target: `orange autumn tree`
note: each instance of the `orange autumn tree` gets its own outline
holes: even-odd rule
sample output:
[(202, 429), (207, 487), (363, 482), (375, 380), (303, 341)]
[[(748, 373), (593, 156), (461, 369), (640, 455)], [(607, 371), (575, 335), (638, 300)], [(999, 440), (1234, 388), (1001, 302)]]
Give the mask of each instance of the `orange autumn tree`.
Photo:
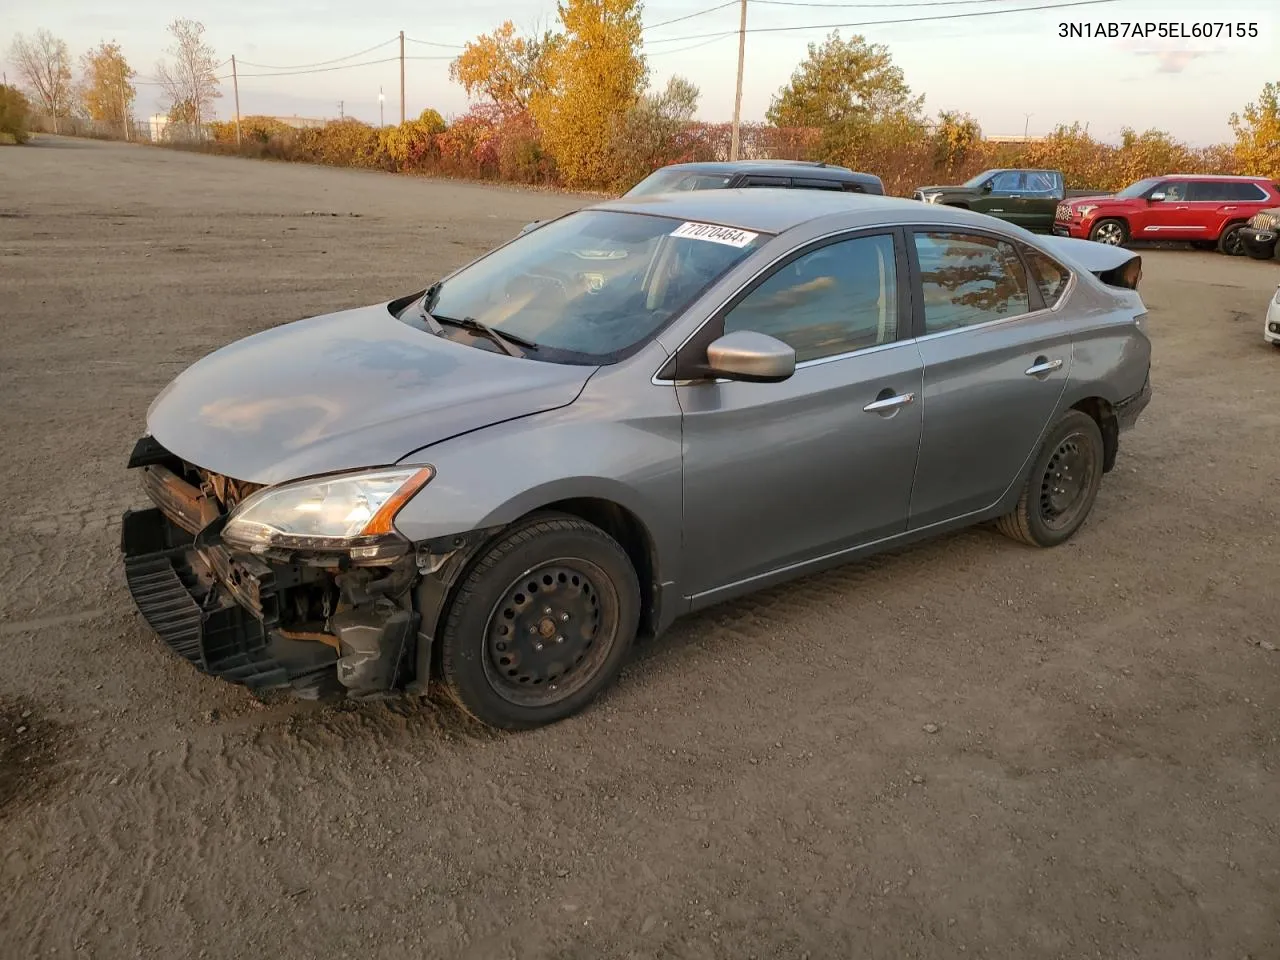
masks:
[(648, 71), (641, 50), (641, 4), (635, 0), (561, 0), (558, 6), (559, 19), (565, 31), (563, 40), (547, 55), (547, 90), (534, 95), (529, 106), (566, 186), (583, 188), (607, 184), (616, 176), (609, 131), (615, 129), (647, 88)]
[(1257, 101), (1247, 104), (1242, 114), (1233, 113), (1229, 121), (1235, 136), (1235, 156), (1242, 173), (1280, 178), (1280, 83), (1268, 82), (1264, 87)]
[(514, 25), (509, 19), (491, 34), (484, 34), (466, 44), (461, 55), (450, 64), (450, 78), (461, 85), (470, 98), (485, 97), (507, 114), (528, 110), (532, 99), (547, 92), (549, 87), (547, 73), (549, 56), (559, 44), (562, 37), (546, 30), (541, 37), (518, 36)]
[(98, 47), (86, 52), (81, 59), (84, 86), (82, 96), (84, 107), (91, 119), (122, 124), (136, 99), (136, 87), (130, 82), (136, 74), (127, 62), (118, 43), (114, 41), (101, 42)]

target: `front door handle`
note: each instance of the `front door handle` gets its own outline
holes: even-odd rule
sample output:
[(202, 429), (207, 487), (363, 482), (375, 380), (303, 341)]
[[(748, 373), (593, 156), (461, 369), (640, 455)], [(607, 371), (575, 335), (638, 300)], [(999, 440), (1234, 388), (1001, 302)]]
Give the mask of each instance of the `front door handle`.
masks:
[(873, 413), (886, 413), (911, 403), (914, 401), (914, 393), (884, 396), (890, 392), (886, 390), (874, 401), (863, 407), (864, 412)]
[(1062, 359), (1057, 359), (1049, 360), (1043, 357), (1037, 357), (1035, 363), (1024, 371), (1025, 375), (1030, 376), (1040, 376), (1049, 373), (1062, 367), (1063, 363)]

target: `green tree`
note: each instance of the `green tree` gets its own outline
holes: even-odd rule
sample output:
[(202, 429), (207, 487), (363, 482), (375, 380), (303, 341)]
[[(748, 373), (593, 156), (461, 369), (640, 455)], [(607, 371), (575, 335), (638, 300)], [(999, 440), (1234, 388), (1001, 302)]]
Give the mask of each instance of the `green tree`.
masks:
[(560, 0), (557, 12), (565, 33), (563, 41), (548, 53), (547, 90), (533, 96), (529, 106), (567, 186), (590, 187), (609, 183), (613, 175), (610, 138), (606, 135), (639, 99), (647, 84), (647, 69), (641, 50), (641, 4), (636, 0)]
[(879, 44), (869, 44), (858, 34), (845, 41), (834, 30), (821, 45), (809, 43), (807, 56), (772, 102), (766, 116), (769, 123), (779, 127), (811, 127), (828, 128), (865, 122), (875, 123), (894, 117), (919, 118), (924, 97), (913, 98), (900, 68), (893, 64), (888, 48)]
[(546, 30), (541, 37), (519, 37), (512, 22), (508, 20), (491, 34), (484, 34), (466, 44), (462, 54), (450, 64), (450, 78), (461, 85), (470, 98), (484, 97), (508, 113), (527, 110), (532, 99), (548, 90), (548, 56), (559, 44), (561, 36)]
[(98, 47), (87, 52), (81, 57), (81, 68), (83, 75), (83, 106), (90, 119), (122, 124), (130, 112), (136, 98), (136, 89), (130, 82), (137, 73), (129, 65), (122, 52), (119, 44), (114, 41), (101, 42)]
[(932, 135), (935, 165), (948, 171), (962, 164), (982, 142), (982, 132), (977, 120), (968, 114), (951, 111), (940, 111)]
[(1267, 82), (1257, 101), (1248, 103), (1241, 114), (1233, 113), (1229, 121), (1235, 136), (1235, 154), (1242, 173), (1259, 176), (1280, 177), (1280, 83)]
[(613, 150), (617, 163), (615, 187), (628, 188), (656, 168), (677, 160), (684, 145), (684, 135), (694, 117), (700, 95), (699, 88), (684, 77), (672, 76), (663, 90), (645, 93), (619, 120), (613, 136)]
[(17, 144), (24, 144), (28, 138), (29, 106), (26, 98), (20, 90), (12, 86), (0, 85), (0, 143), (6, 137), (11, 139)]

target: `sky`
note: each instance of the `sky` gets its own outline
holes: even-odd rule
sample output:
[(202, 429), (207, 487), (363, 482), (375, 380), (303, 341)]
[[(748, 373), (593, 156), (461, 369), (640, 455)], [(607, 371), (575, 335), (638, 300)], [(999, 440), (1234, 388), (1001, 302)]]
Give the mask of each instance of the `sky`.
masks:
[[(805, 55), (809, 43), (821, 42), (836, 23), (845, 37), (857, 34), (887, 46), (915, 94), (924, 94), (926, 111), (955, 110), (975, 115), (987, 135), (1045, 134), (1059, 123), (1081, 122), (1098, 138), (1115, 142), (1124, 126), (1162, 129), (1195, 146), (1230, 140), (1228, 116), (1256, 99), (1266, 81), (1274, 81), (1280, 19), (1274, 0), (1109, 0), (1061, 7), (1067, 0), (785, 0), (749, 0), (742, 105), (742, 121), (761, 121), (773, 97)], [(137, 114), (144, 117), (160, 109), (160, 87), (146, 84), (169, 42), (165, 24), (177, 17), (200, 20), (219, 59), (236, 55), (241, 113), (333, 118), (342, 115), (380, 122), (380, 90), (387, 123), (400, 120), (399, 32), (406, 34), (405, 109), (411, 118), (429, 106), (450, 117), (468, 107), (464, 92), (447, 78), (449, 61), (467, 41), (509, 19), (526, 31), (556, 25), (555, 0), (350, 3), (337, 0), (221, 0), (217, 2), (138, 0), (119, 5), (92, 0), (0, 0), (0, 64), (12, 82), (16, 73), (7, 55), (12, 36), (44, 27), (68, 42), (74, 56), (103, 40), (117, 40), (139, 75)], [(728, 121), (733, 115), (740, 8), (736, 0), (651, 0), (643, 5), (645, 48), (653, 88), (679, 73), (700, 87), (699, 120)], [(1061, 23), (1157, 22), (1186, 23), (1256, 23), (1257, 38), (1116, 40), (1058, 36)], [(234, 116), (232, 83), (228, 79), (215, 109), (222, 119)], [(291, 74), (279, 69), (328, 63), (337, 69)]]

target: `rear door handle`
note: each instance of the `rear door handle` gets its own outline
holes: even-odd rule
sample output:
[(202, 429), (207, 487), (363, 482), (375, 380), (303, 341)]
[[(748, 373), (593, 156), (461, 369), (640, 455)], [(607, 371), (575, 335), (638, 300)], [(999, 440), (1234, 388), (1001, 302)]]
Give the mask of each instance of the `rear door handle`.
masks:
[(1049, 373), (1062, 367), (1063, 363), (1062, 359), (1055, 359), (1049, 360), (1042, 357), (1038, 357), (1035, 363), (1024, 371), (1025, 375), (1030, 376), (1038, 376)]
[[(891, 411), (914, 402), (914, 393), (907, 393), (902, 395), (883, 396), (863, 407), (864, 412), (873, 413), (883, 413)], [(882, 394), (888, 392), (882, 390)]]

